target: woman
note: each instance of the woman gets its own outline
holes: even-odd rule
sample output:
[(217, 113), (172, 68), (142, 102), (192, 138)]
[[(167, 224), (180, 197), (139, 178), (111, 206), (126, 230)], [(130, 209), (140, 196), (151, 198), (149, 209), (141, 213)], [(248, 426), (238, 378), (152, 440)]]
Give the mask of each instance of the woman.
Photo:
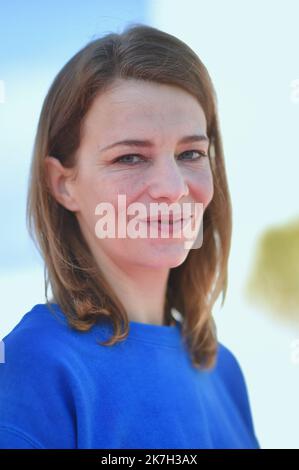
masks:
[[(208, 72), (196, 54), (184, 43), (171, 35), (149, 26), (136, 25), (119, 34), (109, 34), (88, 44), (63, 67), (50, 87), (41, 112), (34, 149), (28, 198), (28, 222), (45, 262), (45, 285), (46, 303), (35, 305), (5, 338), (6, 364), (0, 367), (0, 448), (258, 448), (243, 374), (232, 352), (218, 342), (212, 314), (213, 305), (222, 291), (224, 301), (227, 285), (227, 268), (231, 235), (231, 206), (217, 114), (216, 95)], [(134, 237), (131, 224), (135, 211), (139, 207), (139, 228), (156, 229), (156, 235)], [(116, 220), (131, 230), (124, 237), (109, 230)], [(148, 211), (151, 207), (163, 203), (164, 210), (154, 221)], [(126, 211), (118, 206), (119, 196), (126, 197)], [(193, 237), (187, 231), (177, 235), (179, 223), (181, 230), (192, 225)], [(46, 296), (50, 284), (52, 292), (51, 300)], [(166, 208), (175, 207), (166, 219)], [(189, 213), (182, 212), (185, 204), (191, 209)]]

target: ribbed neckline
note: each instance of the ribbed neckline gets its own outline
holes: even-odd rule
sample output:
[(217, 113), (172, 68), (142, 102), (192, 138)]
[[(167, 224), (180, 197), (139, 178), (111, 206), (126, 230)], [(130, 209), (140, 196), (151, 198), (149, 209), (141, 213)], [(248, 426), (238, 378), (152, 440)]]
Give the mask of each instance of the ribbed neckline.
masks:
[[(132, 339), (145, 342), (149, 342), (153, 344), (170, 346), (173, 347), (179, 347), (181, 344), (181, 330), (182, 324), (178, 319), (173, 317), (175, 323), (172, 326), (168, 325), (160, 325), (145, 323), (134, 321), (129, 321), (129, 333), (127, 339), (128, 340)], [(104, 330), (109, 330), (109, 335), (113, 333), (113, 326), (111, 320), (107, 321), (104, 321), (94, 325), (90, 331), (97, 333)], [(67, 320), (65, 315), (57, 303), (51, 303), (51, 305), (58, 314), (62, 318), (66, 321)]]
[(129, 321), (129, 333), (128, 338), (135, 339), (142, 341), (151, 342), (157, 344), (161, 344), (171, 346), (179, 346), (181, 338), (181, 325), (179, 321), (175, 320), (175, 324), (173, 326), (163, 325), (159, 325), (144, 323), (133, 321)]

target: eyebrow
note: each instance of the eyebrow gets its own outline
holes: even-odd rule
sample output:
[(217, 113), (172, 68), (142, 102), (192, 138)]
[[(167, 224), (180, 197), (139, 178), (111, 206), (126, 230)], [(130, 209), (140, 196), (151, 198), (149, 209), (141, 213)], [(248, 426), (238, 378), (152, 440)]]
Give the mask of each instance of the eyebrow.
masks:
[[(107, 150), (115, 147), (121, 145), (125, 146), (146, 147), (150, 148), (154, 147), (154, 143), (153, 142), (149, 140), (131, 139), (127, 139), (119, 141), (118, 141), (103, 148), (99, 150), (100, 153)], [(192, 135), (184, 136), (184, 137), (180, 139), (179, 144), (187, 143), (200, 142), (204, 141), (205, 142), (209, 142), (209, 138), (206, 135), (202, 134), (194, 134)]]

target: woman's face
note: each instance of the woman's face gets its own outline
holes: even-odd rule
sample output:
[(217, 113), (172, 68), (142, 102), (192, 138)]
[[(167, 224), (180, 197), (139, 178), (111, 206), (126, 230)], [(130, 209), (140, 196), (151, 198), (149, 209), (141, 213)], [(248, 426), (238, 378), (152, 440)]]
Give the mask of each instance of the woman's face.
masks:
[[(209, 142), (205, 138), (197, 141), (179, 142), (186, 136), (198, 135), (206, 137), (206, 119), (202, 108), (194, 97), (178, 87), (131, 79), (116, 81), (111, 89), (98, 96), (93, 103), (83, 122), (81, 142), (77, 152), (76, 179), (67, 179), (66, 187), (69, 197), (60, 200), (66, 207), (75, 212), (83, 234), (93, 253), (100, 258), (104, 255), (119, 266), (140, 266), (156, 268), (171, 268), (179, 265), (186, 259), (188, 252), (183, 244), (186, 240), (183, 235), (179, 238), (172, 237), (140, 238), (118, 238), (116, 225), (116, 237), (98, 238), (95, 228), (100, 216), (95, 213), (96, 207), (103, 202), (112, 204), (118, 217), (118, 195), (125, 195), (127, 207), (135, 202), (142, 203), (150, 215), (150, 203), (163, 203), (169, 205), (176, 203), (183, 209), (183, 203), (202, 203), (203, 212), (213, 197), (213, 182), (209, 158), (202, 153), (207, 154)], [(112, 145), (123, 140), (149, 141), (151, 144), (126, 144)], [(137, 216), (127, 215), (126, 222)]]

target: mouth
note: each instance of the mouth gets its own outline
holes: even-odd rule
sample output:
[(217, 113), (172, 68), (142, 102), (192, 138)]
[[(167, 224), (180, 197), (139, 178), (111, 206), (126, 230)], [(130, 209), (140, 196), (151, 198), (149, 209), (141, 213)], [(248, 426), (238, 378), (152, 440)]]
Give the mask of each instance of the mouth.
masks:
[[(139, 219), (139, 223), (140, 222), (146, 226), (147, 234), (153, 235), (155, 239), (157, 234), (160, 240), (160, 237), (165, 238), (162, 234), (167, 234), (166, 238), (176, 238), (181, 241), (186, 235), (185, 231), (194, 218), (194, 214), (187, 217), (182, 216), (175, 218), (171, 217), (167, 218), (159, 216), (160, 217), (148, 217), (143, 219)], [(155, 230), (154, 234), (152, 234), (151, 230)]]
[(148, 217), (145, 219), (141, 219), (142, 222), (147, 222), (149, 225), (152, 221), (154, 223), (158, 223), (159, 225), (163, 224), (168, 225), (166, 224), (172, 225), (178, 223), (184, 222), (188, 220), (194, 216), (186, 217), (174, 217), (170, 215), (169, 217), (160, 217), (162, 216), (156, 217)]

